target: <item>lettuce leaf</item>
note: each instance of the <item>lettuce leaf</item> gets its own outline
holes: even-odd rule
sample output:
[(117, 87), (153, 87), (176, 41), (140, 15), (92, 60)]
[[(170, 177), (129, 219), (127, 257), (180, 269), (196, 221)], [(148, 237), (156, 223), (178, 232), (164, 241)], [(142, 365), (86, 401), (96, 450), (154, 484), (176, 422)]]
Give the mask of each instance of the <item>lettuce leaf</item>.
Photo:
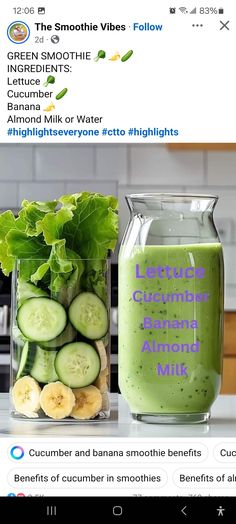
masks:
[(28, 236), (38, 236), (41, 232), (39, 225), (40, 223), (47, 214), (55, 210), (58, 204), (57, 200), (50, 202), (30, 202), (27, 200), (23, 200), (22, 205), (22, 209), (19, 214), (20, 218), (24, 220), (25, 226), (25, 231)]
[(66, 239), (66, 243), (69, 248), (79, 252), (84, 261), (85, 267), (82, 279), (82, 289), (96, 293), (106, 304), (107, 302), (106, 261), (110, 251), (114, 250), (116, 245), (118, 234), (118, 226), (117, 199), (112, 196), (105, 197), (99, 194), (80, 193), (71, 197), (70, 201), (66, 198), (66, 203), (75, 206), (73, 219), (65, 224), (63, 232)]
[(11, 229), (15, 229), (24, 231), (25, 227), (25, 223), (23, 219), (18, 217), (16, 219), (12, 212), (13, 211), (4, 211), (0, 216), (0, 241), (5, 241), (5, 238), (7, 234)]
[(50, 248), (44, 244), (43, 239), (38, 237), (28, 237), (27, 234), (22, 231), (13, 229), (6, 235), (6, 240), (8, 248), (8, 253), (15, 261), (19, 259), (19, 270), (20, 278), (26, 281), (30, 281), (32, 273), (34, 273), (42, 263), (42, 261), (47, 260), (50, 255)]
[(53, 246), (52, 247), (49, 262), (51, 270), (55, 273), (69, 273), (71, 272), (73, 268), (72, 261), (68, 259), (68, 255), (65, 247), (66, 243), (65, 239), (63, 239), (59, 241)]
[(42, 281), (49, 270), (50, 266), (48, 262), (43, 262), (42, 264), (37, 267), (36, 271), (33, 272), (34, 269), (36, 269), (32, 267), (32, 272), (30, 278), (31, 282), (36, 285), (37, 285), (39, 281)]
[(12, 256), (8, 254), (8, 247), (6, 242), (1, 242), (0, 245), (0, 252), (1, 268), (4, 275), (9, 276), (9, 274), (13, 271), (15, 264), (15, 258)]
[(24, 220), (21, 218), (15, 218), (12, 211), (5, 211), (0, 216), (0, 256), (1, 268), (4, 274), (7, 276), (11, 273), (14, 268), (15, 260), (14, 256), (10, 254), (8, 248), (7, 235), (11, 230), (22, 231), (24, 230), (25, 226)]
[(43, 279), (47, 272), (47, 271), (51, 270), (51, 272), (55, 274), (59, 274), (70, 273), (73, 268), (72, 263), (68, 260), (65, 247), (65, 240), (59, 240), (51, 249), (50, 255), (47, 261), (43, 261), (41, 265), (37, 269), (35, 273), (31, 275), (31, 280), (35, 285), (39, 281)]
[(50, 287), (51, 293), (52, 291), (52, 296), (66, 307), (68, 307), (72, 301), (75, 296), (78, 295), (82, 288), (81, 283), (81, 278), (84, 272), (84, 263), (77, 254), (71, 250), (67, 249), (67, 256), (72, 266), (72, 270), (70, 274), (58, 274), (52, 272), (52, 277)]
[(106, 286), (105, 275), (106, 261), (110, 251), (114, 250), (118, 235), (117, 199), (113, 196), (106, 196), (96, 193), (83, 192), (70, 195), (64, 195), (57, 200), (46, 202), (31, 202), (24, 200), (19, 214), (16, 218), (10, 210), (0, 214), (0, 266), (5, 274), (9, 275), (13, 269), (16, 261), (19, 260), (18, 268), (21, 281), (33, 284), (50, 293), (58, 300), (68, 306), (71, 301), (81, 290), (90, 290), (96, 293), (105, 301), (106, 297)]
[(73, 218), (73, 213), (70, 209), (61, 207), (56, 213), (47, 213), (42, 220), (38, 222), (37, 226), (37, 230), (43, 234), (46, 244), (51, 245), (55, 244), (60, 239), (63, 237), (63, 228), (65, 224)]
[(63, 230), (63, 234), (66, 240), (67, 246), (71, 249), (79, 253), (82, 259), (106, 259), (109, 250), (114, 250), (117, 241), (118, 233), (118, 216), (116, 212), (117, 204), (117, 200), (113, 197), (105, 197), (98, 194), (82, 194), (77, 198), (76, 207), (72, 220), (66, 223)]
[(50, 254), (51, 250), (49, 246), (45, 245), (42, 238), (32, 238), (27, 236), (27, 234), (22, 231), (16, 230), (10, 230), (6, 237), (6, 242), (7, 240), (9, 254), (13, 256), (18, 259), (30, 259), (47, 260)]
[(107, 263), (106, 260), (87, 260), (86, 263), (86, 270), (83, 276), (82, 283), (83, 288), (88, 291), (92, 292), (98, 295), (105, 304), (107, 300), (107, 282), (106, 284), (107, 277), (106, 273), (107, 267), (106, 268)]

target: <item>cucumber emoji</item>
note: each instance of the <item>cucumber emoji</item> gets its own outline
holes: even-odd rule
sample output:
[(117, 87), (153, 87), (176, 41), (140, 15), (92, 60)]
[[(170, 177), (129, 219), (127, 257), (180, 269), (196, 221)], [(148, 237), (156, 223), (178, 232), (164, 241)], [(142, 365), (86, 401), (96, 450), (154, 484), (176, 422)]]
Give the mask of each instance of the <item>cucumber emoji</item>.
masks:
[(125, 62), (130, 59), (133, 54), (133, 50), (128, 51), (125, 55), (122, 56), (121, 61), (124, 62)]
[(65, 88), (63, 90), (56, 95), (56, 100), (60, 100), (61, 99), (67, 94), (68, 90), (69, 89)]

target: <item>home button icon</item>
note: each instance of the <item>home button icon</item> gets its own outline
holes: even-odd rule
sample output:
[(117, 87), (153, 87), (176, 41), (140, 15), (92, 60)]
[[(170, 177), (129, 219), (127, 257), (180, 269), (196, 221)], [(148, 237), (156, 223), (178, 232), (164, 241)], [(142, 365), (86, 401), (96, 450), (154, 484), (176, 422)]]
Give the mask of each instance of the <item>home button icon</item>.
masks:
[(116, 516), (121, 516), (123, 512), (123, 508), (120, 506), (114, 506), (113, 509), (113, 515)]

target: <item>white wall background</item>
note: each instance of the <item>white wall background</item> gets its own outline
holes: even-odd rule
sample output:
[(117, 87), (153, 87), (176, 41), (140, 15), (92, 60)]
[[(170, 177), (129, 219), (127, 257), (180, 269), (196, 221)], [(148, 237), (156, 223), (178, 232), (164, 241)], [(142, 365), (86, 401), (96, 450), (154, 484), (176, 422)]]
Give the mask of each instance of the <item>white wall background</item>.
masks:
[(89, 190), (108, 194), (113, 193), (119, 195), (120, 215), (120, 229), (122, 233), (128, 219), (128, 213), (124, 195), (130, 192), (157, 191), (174, 191), (210, 193), (219, 195), (220, 199), (215, 214), (216, 221), (224, 246), (226, 267), (227, 305), (236, 308), (236, 152), (195, 152), (187, 151), (177, 152), (169, 151), (165, 146), (149, 145), (114, 145), (78, 146), (58, 145), (26, 146), (0, 145), (0, 208), (17, 208), (23, 199), (45, 200), (55, 198), (61, 194)]

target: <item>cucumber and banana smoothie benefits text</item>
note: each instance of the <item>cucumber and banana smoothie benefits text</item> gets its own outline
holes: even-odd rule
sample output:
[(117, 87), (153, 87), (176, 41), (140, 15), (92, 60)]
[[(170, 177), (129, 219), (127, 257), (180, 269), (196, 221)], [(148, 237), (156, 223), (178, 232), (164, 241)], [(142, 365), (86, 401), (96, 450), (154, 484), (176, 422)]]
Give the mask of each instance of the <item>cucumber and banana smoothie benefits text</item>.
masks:
[(124, 248), (121, 248), (119, 263), (120, 278), (119, 299), (119, 380), (120, 388), (133, 413), (188, 413), (207, 412), (219, 392), (221, 368), (221, 336), (223, 313), (223, 294), (222, 283), (223, 261), (221, 245), (217, 243), (205, 244), (133, 247), (131, 255), (127, 256)]
[(11, 396), (14, 415), (32, 418), (49, 418), (59, 420), (69, 417), (78, 420), (93, 419), (97, 417), (105, 418), (109, 416), (109, 335), (108, 256), (115, 248), (118, 232), (117, 202), (116, 197), (84, 192), (72, 195), (66, 195), (51, 202), (31, 202), (24, 200), (19, 214), (16, 218), (10, 210), (0, 214), (0, 261), (2, 271), (8, 276), (12, 271), (14, 276), (12, 289), (15, 299), (13, 303), (12, 352), (12, 385)]

